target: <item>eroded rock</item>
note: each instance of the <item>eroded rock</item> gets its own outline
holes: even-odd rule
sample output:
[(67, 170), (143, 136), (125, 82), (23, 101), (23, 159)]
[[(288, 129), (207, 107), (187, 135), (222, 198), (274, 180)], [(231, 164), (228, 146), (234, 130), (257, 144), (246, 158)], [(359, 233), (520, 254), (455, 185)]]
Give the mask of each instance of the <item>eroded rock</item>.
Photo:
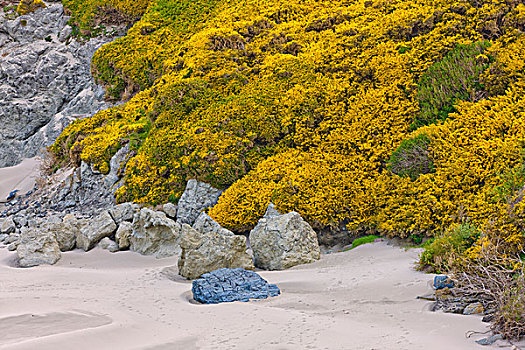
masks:
[(22, 232), (20, 243), (17, 248), (17, 253), (19, 260), (19, 265), (22, 267), (29, 267), (47, 264), (52, 265), (56, 263), (61, 257), (60, 247), (54, 235), (48, 231), (41, 231), (37, 229), (23, 229)]
[(240, 268), (254, 270), (252, 259), (247, 252), (246, 237), (237, 235), (223, 228), (205, 213), (201, 213), (192, 230), (186, 230), (181, 237), (181, 243), (182, 253), (178, 263), (180, 275), (190, 279), (195, 279), (206, 273), (222, 268)]
[(181, 223), (192, 225), (204, 209), (211, 207), (216, 204), (222, 192), (221, 190), (216, 189), (210, 185), (193, 179), (188, 181), (187, 186), (178, 203), (177, 221)]
[(252, 271), (247, 271), (240, 268), (235, 269), (221, 269), (205, 274), (199, 279), (193, 281), (192, 289), (193, 297), (196, 301), (207, 304), (215, 304), (224, 302), (243, 301), (247, 302), (253, 299), (264, 299), (279, 295), (280, 291), (276, 285), (270, 284), (256, 273)]
[(251, 232), (249, 238), (255, 261), (255, 266), (267, 270), (281, 270), (302, 264), (311, 263), (320, 259), (320, 250), (315, 231), (312, 228), (298, 213), (292, 212), (282, 215), (276, 211), (272, 205), (270, 205), (266, 215), (260, 220), (257, 225)]
[(119, 251), (119, 247), (116, 242), (112, 241), (110, 238), (106, 237), (105, 236), (98, 244), (98, 246), (103, 249), (107, 250), (113, 253)]
[(133, 231), (133, 227), (132, 223), (126, 221), (122, 222), (121, 222), (119, 226), (115, 235), (115, 238), (117, 243), (120, 250), (124, 250), (129, 249), (130, 245), (129, 238), (132, 235)]
[(93, 53), (103, 44), (112, 39), (101, 36), (83, 43), (75, 40), (66, 40), (71, 28), (66, 23), (69, 19), (64, 13), (62, 4), (50, 2), (47, 7), (25, 15), (9, 18), (0, 12), (0, 91), (0, 167), (15, 165), (25, 158), (30, 158), (40, 153), (41, 149), (51, 144), (68, 123), (81, 116), (91, 115), (103, 108), (109, 106), (104, 100), (104, 89), (96, 85), (91, 76), (90, 63)]
[(117, 230), (117, 226), (108, 211), (104, 211), (103, 213), (95, 217), (89, 221), (89, 223), (81, 228), (76, 240), (77, 247), (86, 251), (92, 249), (101, 239), (112, 235)]
[(159, 258), (179, 255), (181, 251), (180, 244), (180, 237), (183, 232), (192, 228), (188, 225), (179, 223), (167, 218), (166, 214), (162, 212), (157, 212), (143, 207), (140, 212), (135, 214), (132, 226), (133, 232), (129, 238), (130, 246), (130, 250), (137, 252), (144, 255), (154, 255)]

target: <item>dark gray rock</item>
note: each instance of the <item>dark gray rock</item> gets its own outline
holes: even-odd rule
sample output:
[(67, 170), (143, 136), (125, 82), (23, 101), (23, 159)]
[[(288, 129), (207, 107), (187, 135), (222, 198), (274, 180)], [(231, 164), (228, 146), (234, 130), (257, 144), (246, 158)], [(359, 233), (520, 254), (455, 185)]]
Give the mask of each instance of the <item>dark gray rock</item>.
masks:
[(279, 288), (275, 284), (270, 284), (256, 273), (239, 268), (233, 269), (228, 269), (224, 268), (202, 275), (202, 277), (194, 281), (192, 287), (193, 297), (196, 301), (207, 304), (215, 304), (225, 302), (242, 301), (246, 302), (255, 299), (264, 299), (276, 296), (280, 294)]

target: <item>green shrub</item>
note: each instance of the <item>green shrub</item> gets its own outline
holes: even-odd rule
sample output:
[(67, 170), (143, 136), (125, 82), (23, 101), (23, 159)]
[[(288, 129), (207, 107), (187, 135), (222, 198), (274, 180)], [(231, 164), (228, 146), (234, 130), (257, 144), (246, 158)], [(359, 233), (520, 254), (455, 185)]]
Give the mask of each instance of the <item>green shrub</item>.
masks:
[(490, 44), (486, 42), (480, 42), (469, 45), (459, 45), (441, 60), (432, 65), (419, 79), (419, 88), (417, 94), (421, 110), (411, 125), (412, 131), (421, 126), (432, 124), (440, 120), (445, 120), (449, 114), (456, 111), (454, 106), (459, 100), (476, 102), (484, 97), (484, 89), (480, 82), (480, 76), (489, 66), (492, 59), (483, 54), (485, 50)]
[(369, 235), (367, 236), (355, 239), (352, 243), (352, 249), (364, 244), (373, 243), (376, 239), (380, 239), (381, 237), (374, 235)]
[(435, 273), (441, 273), (449, 271), (456, 263), (457, 259), (469, 248), (476, 242), (480, 235), (479, 229), (467, 223), (462, 224), (454, 225), (441, 236), (436, 238), (433, 242), (426, 247), (425, 251), (421, 254), (419, 262), (419, 269)]
[(389, 170), (393, 173), (403, 177), (408, 177), (414, 182), (420, 175), (434, 172), (434, 166), (429, 154), (428, 145), (429, 147), (430, 142), (429, 138), (424, 134), (419, 134), (413, 138), (402, 141), (398, 148), (391, 155), (388, 165)]

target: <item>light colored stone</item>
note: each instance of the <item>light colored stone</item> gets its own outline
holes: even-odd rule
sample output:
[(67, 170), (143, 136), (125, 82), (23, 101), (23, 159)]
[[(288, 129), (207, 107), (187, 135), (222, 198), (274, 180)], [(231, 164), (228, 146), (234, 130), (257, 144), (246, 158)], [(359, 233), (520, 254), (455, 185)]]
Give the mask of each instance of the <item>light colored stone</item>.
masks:
[(268, 215), (259, 220), (258, 224), (251, 232), (249, 238), (255, 261), (255, 266), (267, 270), (283, 270), (294, 266), (313, 262), (320, 259), (320, 251), (316, 234), (309, 224), (303, 220), (299, 213), (293, 212), (282, 215), (271, 208), (267, 211)]
[(178, 203), (177, 221), (186, 224), (192, 225), (204, 209), (214, 206), (217, 202), (222, 192), (223, 191), (213, 188), (211, 185), (192, 179), (188, 181), (187, 186)]
[(193, 228), (199, 232), (204, 233), (219, 233), (223, 235), (230, 236), (234, 235), (232, 232), (221, 226), (212, 218), (208, 215), (206, 213), (202, 212), (194, 223)]
[(177, 215), (177, 211), (178, 209), (177, 205), (176, 205), (172, 203), (167, 203), (162, 206), (162, 210), (169, 218), (176, 219)]
[(154, 255), (159, 258), (180, 255), (180, 234), (191, 227), (176, 222), (168, 218), (165, 213), (161, 212), (153, 211), (147, 208), (142, 208), (140, 212), (135, 214), (133, 222), (133, 230), (132, 234), (129, 238), (130, 246), (130, 250), (137, 252), (144, 255)]
[(88, 116), (109, 105), (104, 99), (104, 89), (94, 83), (90, 73), (90, 63), (93, 53), (110, 38), (100, 36), (84, 42), (73, 40), (66, 42), (65, 38), (70, 34), (71, 27), (66, 24), (69, 18), (65, 15), (62, 4), (50, 2), (47, 7), (32, 13), (8, 19), (0, 12), (0, 167), (15, 165), (25, 158), (30, 158), (40, 153), (42, 149), (52, 143), (68, 123), (80, 116)]
[(113, 253), (119, 251), (119, 247), (116, 242), (112, 241), (110, 238), (106, 237), (105, 236), (98, 244), (98, 246), (103, 249), (107, 250)]
[(117, 230), (117, 226), (108, 211), (104, 211), (103, 213), (98, 216), (94, 218), (86, 225), (82, 227), (76, 241), (77, 247), (86, 251), (92, 249), (102, 238), (107, 237), (111, 235)]
[(242, 268), (250, 270), (254, 269), (252, 259), (247, 252), (246, 237), (234, 234), (230, 231), (223, 228), (210, 217), (203, 212), (197, 220), (193, 229), (185, 231), (181, 238), (181, 244), (182, 252), (178, 263), (179, 269), (179, 274), (190, 279), (195, 279), (206, 273), (222, 268)]
[(29, 267), (47, 264), (53, 265), (61, 258), (61, 254), (58, 242), (53, 234), (47, 231), (41, 231), (37, 229), (23, 229), (22, 232), (20, 243), (17, 248), (17, 253), (19, 260), (19, 265), (23, 267)]
[(122, 176), (124, 171), (123, 171), (127, 162), (129, 159), (129, 145), (127, 144), (119, 149), (115, 155), (111, 158), (110, 163), (110, 171), (104, 178), (104, 182), (107, 188), (112, 188), (118, 183)]
[(122, 250), (129, 249), (130, 245), (129, 238), (132, 234), (133, 230), (133, 226), (131, 222), (123, 221), (125, 222), (121, 222), (119, 226), (115, 235), (116, 241), (120, 250)]
[(13, 233), (9, 235), (4, 241), (5, 244), (12, 244), (10, 243), (18, 242), (20, 238), (19, 234)]
[(67, 214), (62, 221), (51, 223), (44, 225), (43, 229), (47, 229), (51, 233), (54, 235), (59, 245), (61, 251), (64, 252), (72, 250), (75, 248), (77, 236), (81, 233), (78, 227), (78, 223), (75, 216), (71, 214)]
[(2, 225), (0, 228), (0, 232), (6, 234), (10, 234), (15, 232), (16, 230), (16, 225), (12, 217), (7, 217), (7, 218), (3, 220)]
[(127, 221), (131, 222), (136, 212), (138, 212), (132, 203), (123, 203), (113, 207), (109, 210), (111, 215), (116, 223), (117, 223), (117, 225), (121, 224), (123, 221)]

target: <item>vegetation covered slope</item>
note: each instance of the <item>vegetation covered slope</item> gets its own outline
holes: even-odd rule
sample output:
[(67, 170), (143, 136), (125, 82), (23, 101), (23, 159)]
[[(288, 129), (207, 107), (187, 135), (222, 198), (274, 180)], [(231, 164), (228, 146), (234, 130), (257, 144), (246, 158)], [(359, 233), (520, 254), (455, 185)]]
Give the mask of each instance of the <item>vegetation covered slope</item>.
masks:
[(296, 210), (318, 230), (344, 230), (356, 235), (366, 231), (391, 236), (411, 237), (416, 242), (427, 236), (439, 236), (421, 257), (421, 264), (436, 271), (456, 270), (473, 294), (489, 293), (488, 299), (499, 309), (494, 328), (511, 338), (525, 335), (524, 304), (525, 184), (525, 0), (257, 0), (212, 0), (90, 1), (63, 0), (73, 17), (72, 21), (86, 35), (95, 33), (106, 22), (134, 23), (127, 35), (99, 49), (93, 60), (93, 76), (107, 88), (107, 98), (127, 102), (71, 124), (51, 148), (61, 162), (88, 162), (103, 173), (109, 172), (109, 160), (124, 144), (130, 144), (131, 158), (125, 170), (125, 182), (117, 194), (118, 200), (154, 203), (178, 200), (188, 178), (197, 178), (226, 190), (210, 213), (220, 224), (238, 232), (252, 229), (271, 201), (282, 211)]
[[(134, 154), (127, 167), (125, 185), (118, 191), (118, 199), (154, 203), (178, 199), (188, 178), (197, 178), (228, 190), (210, 214), (226, 227), (242, 232), (254, 226), (271, 200), (282, 211), (296, 210), (318, 229), (345, 227), (355, 231), (373, 230), (385, 235), (418, 236), (439, 234), (452, 224), (467, 220), (480, 228), (492, 218), (507, 215), (508, 207), (523, 184), (524, 117), (525, 3), (518, 0), (480, 1), (425, 0), (369, 1), (297, 1), (153, 0), (126, 36), (100, 48), (93, 60), (93, 75), (108, 88), (108, 99), (130, 99), (127, 103), (70, 125), (52, 148), (61, 160), (86, 161), (106, 173), (110, 157), (126, 143), (130, 144)], [(120, 2), (115, 6), (134, 13), (138, 2)], [(86, 2), (68, 0), (64, 3), (75, 12)], [(512, 242), (523, 245), (523, 233), (511, 232)]]

